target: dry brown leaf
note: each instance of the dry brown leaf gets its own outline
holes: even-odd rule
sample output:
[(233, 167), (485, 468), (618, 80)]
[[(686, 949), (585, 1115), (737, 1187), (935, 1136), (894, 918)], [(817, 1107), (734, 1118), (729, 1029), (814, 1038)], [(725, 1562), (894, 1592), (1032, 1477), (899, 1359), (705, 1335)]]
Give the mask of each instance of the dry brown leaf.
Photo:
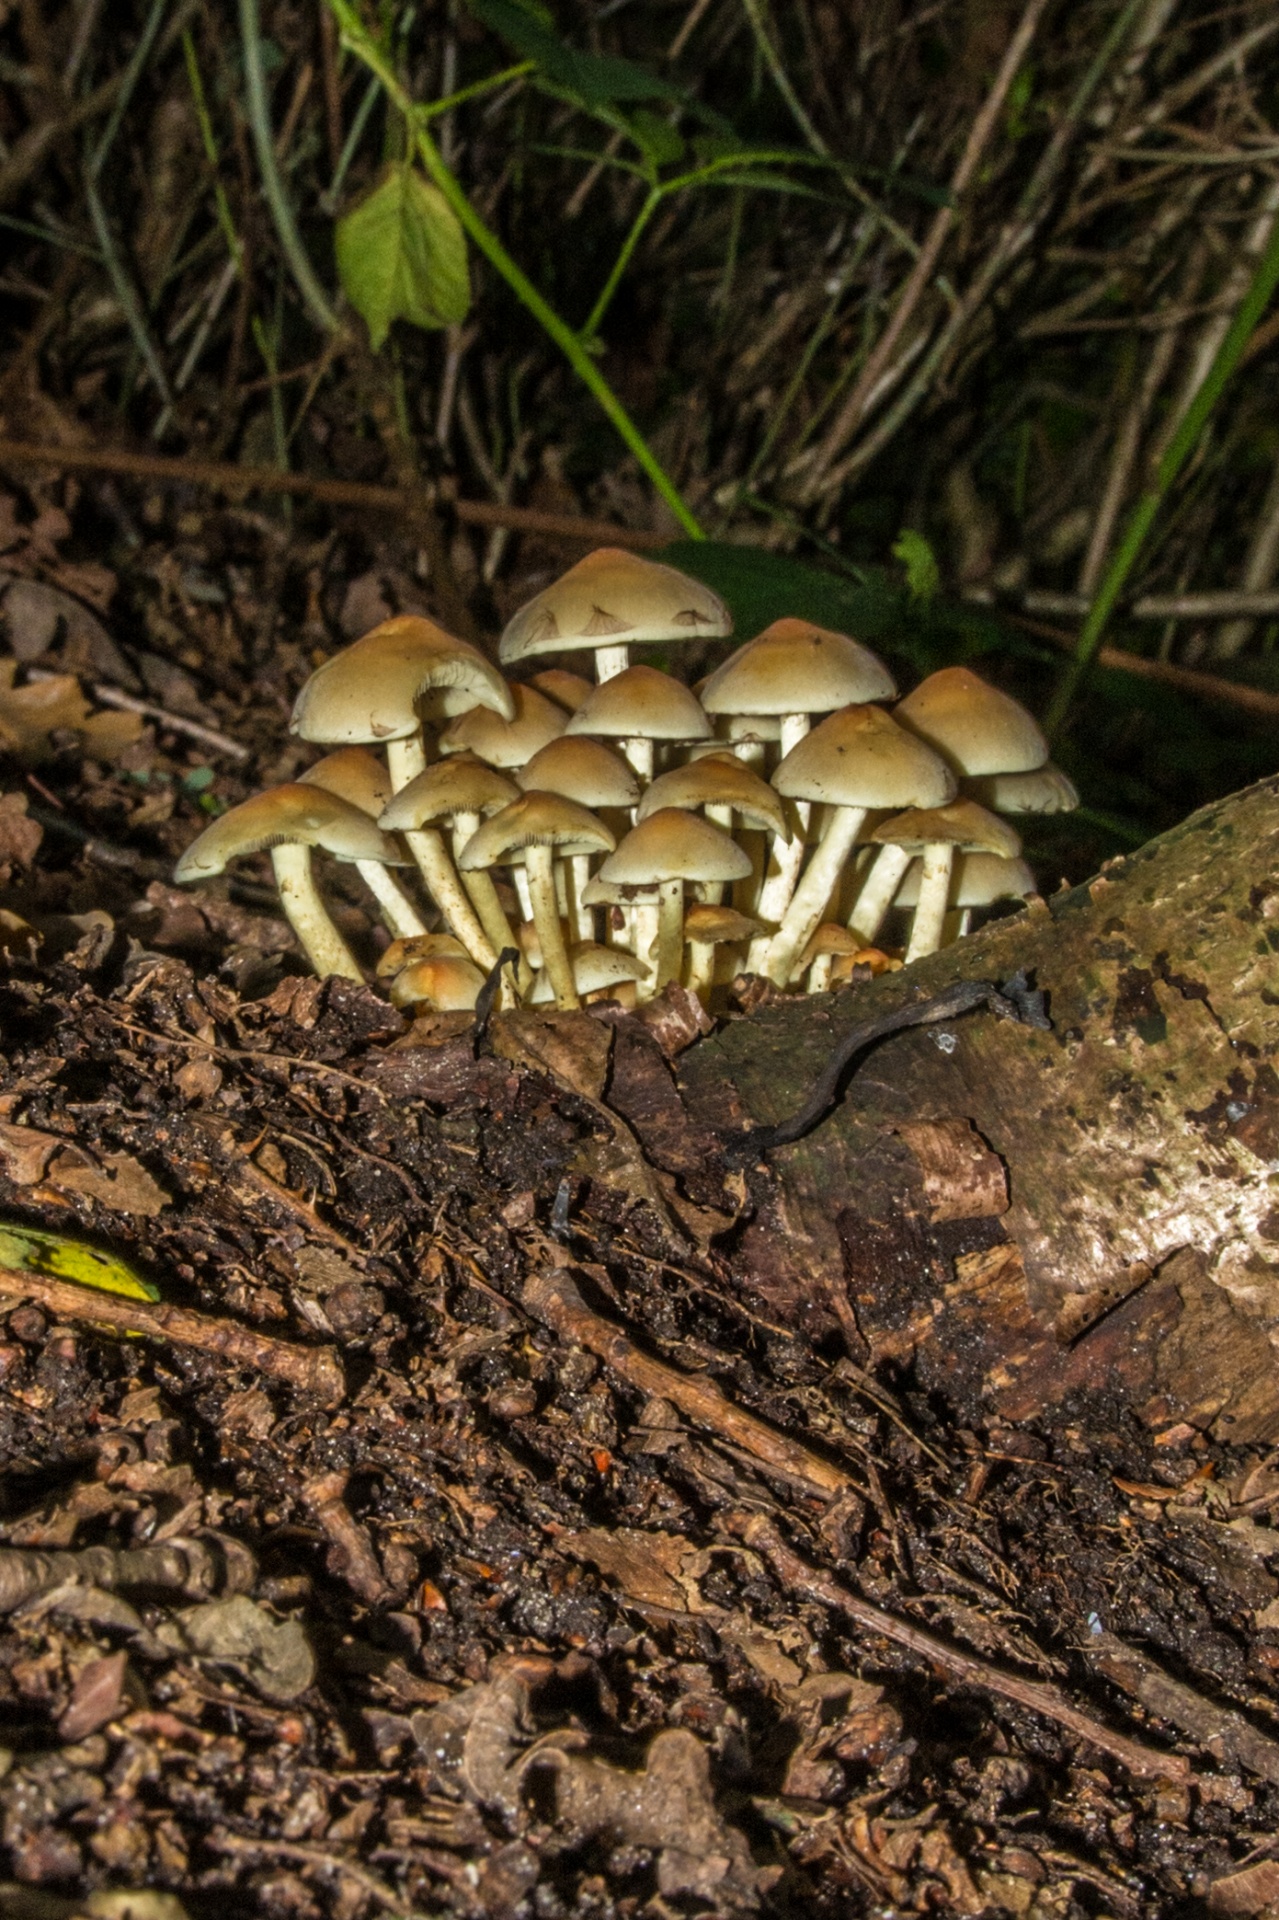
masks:
[(561, 1536), (557, 1543), (559, 1550), (574, 1558), (588, 1561), (620, 1586), (627, 1597), (644, 1604), (679, 1612), (704, 1611), (695, 1581), (681, 1574), (682, 1565), (695, 1552), (686, 1539), (666, 1532), (624, 1528), (612, 1529), (587, 1529)]
[(19, 1186), (32, 1186), (40, 1181), (54, 1151), (65, 1146), (65, 1141), (58, 1136), (20, 1125), (0, 1122), (0, 1163), (7, 1178)]
[(0, 660), (0, 743), (20, 761), (30, 764), (48, 757), (53, 750), (52, 734), (65, 731), (79, 736), (85, 750), (97, 758), (110, 759), (140, 736), (143, 722), (137, 714), (118, 713), (93, 715), (76, 679), (69, 675), (56, 675), (15, 687), (16, 659)]
[(48, 1167), (48, 1178), (55, 1186), (85, 1195), (115, 1212), (153, 1217), (170, 1204), (169, 1197), (140, 1163), (131, 1156), (121, 1153), (103, 1155), (99, 1166), (88, 1162), (77, 1148), (62, 1152)]

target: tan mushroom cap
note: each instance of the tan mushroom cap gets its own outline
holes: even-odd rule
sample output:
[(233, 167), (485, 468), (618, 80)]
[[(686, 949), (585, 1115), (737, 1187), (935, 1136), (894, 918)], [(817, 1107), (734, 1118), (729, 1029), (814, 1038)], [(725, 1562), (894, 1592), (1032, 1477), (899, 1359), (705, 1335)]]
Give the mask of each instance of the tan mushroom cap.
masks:
[(750, 857), (730, 836), (695, 813), (669, 808), (656, 811), (634, 827), (601, 865), (598, 877), (607, 883), (625, 887), (652, 887), (673, 879), (721, 883), (743, 878), (751, 872)]
[(608, 827), (584, 806), (561, 795), (534, 791), (523, 794), (490, 817), (471, 837), (458, 855), (458, 866), (466, 871), (484, 868), (513, 857), (529, 846), (550, 846), (565, 854), (611, 851), (617, 843)]
[(365, 811), (321, 787), (296, 782), (284, 784), (252, 797), (216, 820), (184, 851), (175, 869), (175, 881), (182, 884), (219, 875), (230, 861), (248, 854), (285, 845), (319, 846), (344, 862), (372, 861), (387, 865), (404, 865), (404, 856)]
[[(956, 861), (948, 896), (948, 904), (954, 908), (969, 908), (988, 905), (1006, 898), (1024, 899), (1036, 891), (1034, 874), (1024, 859), (985, 852), (960, 853)], [(918, 905), (921, 867), (917, 861), (909, 868), (895, 897), (894, 904), (905, 909)]]
[(831, 922), (822, 922), (817, 928), (802, 951), (796, 967), (796, 972), (804, 972), (817, 957), (851, 954), (864, 950), (865, 942), (845, 926)]
[(728, 755), (707, 756), (658, 776), (647, 788), (639, 804), (637, 818), (640, 822), (665, 807), (691, 811), (710, 804), (734, 809), (748, 826), (773, 832), (785, 840), (790, 836), (784, 808), (774, 790), (741, 762)]
[(786, 755), (772, 775), (772, 785), (785, 796), (806, 801), (867, 809), (942, 805), (956, 793), (957, 781), (944, 761), (875, 705), (858, 705), (845, 708), (824, 720)]
[(301, 783), (316, 785), (345, 799), (376, 820), (392, 797), (391, 783), (386, 765), (365, 747), (357, 745), (341, 748), (329, 754), (297, 777)]
[(940, 752), (963, 776), (972, 777), (1012, 772), (1025, 772), (1041, 767), (1048, 759), (1048, 744), (1032, 715), (1017, 700), (988, 684), (966, 667), (950, 667), (931, 674), (896, 706), (893, 717)]
[(570, 713), (575, 712), (593, 689), (595, 682), (566, 669), (548, 667), (530, 675), (527, 683)]
[(390, 998), (393, 1005), (401, 1008), (425, 1004), (441, 1012), (474, 1010), (486, 977), (469, 957), (441, 954), (411, 961), (397, 973), (390, 986)]
[(458, 813), (490, 813), (518, 796), (515, 784), (482, 760), (468, 753), (434, 763), (394, 795), (381, 816), (380, 823), (387, 832), (415, 829)]
[(516, 612), (502, 635), (498, 654), (504, 665), (538, 654), (621, 644), (722, 637), (732, 633), (731, 615), (719, 597), (701, 583), (671, 567), (614, 547), (593, 551)]
[(621, 738), (685, 740), (705, 739), (711, 732), (710, 721), (690, 690), (671, 676), (645, 665), (630, 667), (594, 688), (590, 696), (568, 721), (566, 733)]
[(409, 737), (417, 732), (427, 705), (441, 716), (459, 715), (478, 705), (508, 718), (515, 712), (511, 692), (498, 670), (474, 647), (421, 616), (405, 615), (385, 621), (318, 668), (300, 691), (293, 710), (291, 731), (306, 739), (335, 744), (361, 744)]
[(871, 650), (850, 637), (790, 616), (777, 620), (740, 648), (711, 675), (700, 692), (702, 704), (709, 714), (770, 715), (827, 712), (852, 704), (896, 698), (896, 686), (886, 666)]
[[(623, 949), (600, 946), (594, 943), (584, 942), (569, 948), (569, 959), (577, 992), (584, 995), (642, 980), (648, 976), (650, 969), (632, 953)], [(529, 1004), (544, 1004), (554, 999), (554, 993), (550, 980), (543, 968), (538, 973), (529, 996)]]
[(463, 944), (452, 935), (441, 933), (428, 933), (393, 939), (378, 960), (375, 969), (376, 978), (383, 979), (392, 977), (404, 967), (414, 961), (445, 956), (469, 958)]
[(1079, 795), (1072, 780), (1050, 760), (1040, 768), (1020, 773), (997, 773), (968, 783), (968, 791), (983, 804), (999, 812), (1050, 814), (1075, 810), (1079, 804)]
[(895, 845), (905, 850), (922, 852), (927, 846), (952, 845), (963, 852), (983, 852), (1013, 859), (1021, 852), (1021, 838), (1009, 824), (971, 799), (958, 799), (940, 807), (910, 809), (880, 823), (867, 837), (878, 843)]
[(615, 750), (588, 736), (565, 735), (543, 747), (515, 776), (520, 787), (560, 794), (588, 807), (632, 808), (640, 798), (640, 785), (632, 767)]
[(438, 747), (442, 756), (468, 751), (492, 766), (508, 771), (523, 766), (537, 751), (564, 732), (568, 717), (565, 710), (530, 686), (512, 687), (513, 711), (505, 717), (475, 707), (453, 722), (439, 738)]
[(684, 929), (686, 941), (706, 945), (715, 945), (747, 942), (765, 931), (765, 923), (753, 916), (744, 914), (726, 905), (700, 903), (689, 907), (685, 915)]

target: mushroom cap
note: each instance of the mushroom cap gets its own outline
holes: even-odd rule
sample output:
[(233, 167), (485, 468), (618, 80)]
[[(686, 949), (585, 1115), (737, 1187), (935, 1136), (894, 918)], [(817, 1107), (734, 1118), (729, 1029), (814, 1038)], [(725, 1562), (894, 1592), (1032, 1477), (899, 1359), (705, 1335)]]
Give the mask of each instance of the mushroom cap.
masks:
[(747, 825), (776, 833), (784, 841), (790, 837), (785, 811), (775, 791), (754, 772), (732, 756), (713, 755), (702, 758), (658, 776), (646, 789), (638, 808), (638, 822), (664, 807), (691, 811), (709, 805), (733, 807)]
[(679, 809), (665, 808), (653, 813), (635, 826), (601, 865), (598, 876), (606, 882), (625, 887), (651, 887), (672, 879), (723, 882), (744, 878), (751, 870), (750, 857), (731, 837), (699, 815)]
[(550, 846), (571, 854), (611, 851), (616, 845), (615, 836), (597, 816), (579, 803), (557, 794), (532, 790), (519, 796), (485, 821), (459, 852), (456, 864), (465, 871), (488, 867), (532, 845)]
[[(984, 906), (1006, 898), (1025, 898), (1036, 891), (1034, 875), (1024, 859), (983, 852), (961, 853), (956, 862), (948, 897), (950, 906), (957, 908)], [(912, 908), (918, 904), (921, 864), (917, 860), (908, 869), (894, 900), (894, 905)]]
[(393, 796), (379, 820), (386, 831), (415, 829), (460, 812), (489, 814), (518, 796), (516, 785), (482, 760), (469, 753), (456, 755), (431, 765)]
[(779, 740), (781, 733), (781, 717), (770, 715), (720, 715), (715, 717), (715, 731), (731, 743), (770, 744)]
[(251, 797), (216, 820), (184, 851), (175, 869), (175, 882), (183, 884), (219, 875), (230, 861), (255, 852), (287, 844), (317, 845), (344, 861), (370, 860), (386, 865), (405, 865), (405, 856), (366, 813), (342, 797), (317, 786), (294, 781)]
[(699, 903), (688, 907), (685, 914), (684, 931), (686, 941), (707, 945), (744, 943), (767, 931), (765, 923), (753, 916), (741, 913), (727, 905)]
[(711, 675), (700, 692), (702, 705), (709, 714), (730, 713), (736, 716), (828, 712), (848, 705), (895, 698), (897, 689), (887, 668), (872, 651), (850, 637), (793, 617), (778, 619), (740, 648)]
[(988, 684), (966, 667), (949, 667), (928, 676), (894, 708), (894, 719), (930, 744), (965, 777), (1028, 771), (1041, 767), (1048, 759), (1048, 744), (1032, 715), (1017, 700)]
[(634, 807), (640, 796), (640, 783), (628, 762), (611, 748), (590, 737), (565, 735), (544, 746), (516, 775), (519, 787), (560, 794), (588, 807)]
[(527, 683), (570, 713), (575, 712), (592, 690), (595, 683), (581, 675), (563, 668), (546, 668), (530, 675)]
[[(650, 969), (631, 952), (587, 942), (569, 947), (569, 958), (576, 990), (582, 995), (644, 979), (648, 976)], [(539, 971), (529, 996), (529, 1004), (541, 1004), (553, 1000), (555, 996), (549, 977), (544, 969)]]
[(1079, 795), (1072, 780), (1050, 760), (1040, 768), (1020, 773), (999, 773), (968, 782), (968, 791), (983, 804), (999, 812), (1050, 814), (1074, 810), (1079, 805)]
[(468, 751), (490, 765), (507, 770), (523, 766), (536, 752), (565, 731), (567, 717), (564, 709), (531, 687), (518, 685), (511, 688), (513, 710), (505, 716), (475, 707), (455, 720), (441, 736), (437, 745), (442, 756)]
[(604, 547), (591, 553), (517, 611), (502, 634), (498, 655), (505, 665), (534, 655), (619, 644), (724, 637), (732, 632), (731, 614), (719, 597), (701, 583), (671, 567), (621, 549)]
[(823, 922), (818, 926), (802, 952), (795, 968), (796, 974), (805, 971), (818, 956), (851, 954), (864, 950), (865, 942), (847, 928), (837, 923)]
[(392, 977), (404, 967), (417, 960), (442, 956), (467, 957), (465, 946), (452, 935), (441, 933), (420, 934), (393, 939), (376, 962), (375, 974), (378, 979)]
[(820, 723), (786, 755), (772, 775), (772, 785), (787, 797), (842, 806), (868, 808), (941, 805), (955, 795), (957, 783), (949, 767), (936, 753), (901, 727), (879, 707), (865, 704), (846, 707)]
[(480, 705), (508, 718), (515, 712), (511, 692), (499, 671), (474, 647), (421, 616), (405, 614), (386, 621), (321, 665), (301, 689), (292, 711), (291, 731), (306, 739), (335, 744), (360, 744), (409, 737), (418, 731), (424, 707), (429, 703), (442, 715), (458, 715)]
[(684, 684), (653, 667), (635, 665), (597, 686), (567, 723), (566, 733), (602, 735), (606, 737), (693, 740), (707, 738), (712, 725), (691, 691)]
[(385, 764), (365, 747), (355, 745), (339, 749), (329, 754), (297, 777), (302, 784), (315, 785), (338, 795), (376, 820), (392, 797), (391, 781)]
[(469, 1011), (475, 1008), (486, 977), (466, 955), (437, 954), (412, 960), (396, 974), (389, 989), (392, 1005), (402, 1008), (424, 1003), (439, 1011)]
[(965, 853), (985, 852), (1013, 860), (1021, 851), (1021, 838), (1009, 824), (971, 799), (957, 799), (942, 806), (928, 809), (912, 808), (880, 823), (867, 837), (874, 842), (895, 845), (907, 850), (921, 852), (928, 846), (950, 843)]

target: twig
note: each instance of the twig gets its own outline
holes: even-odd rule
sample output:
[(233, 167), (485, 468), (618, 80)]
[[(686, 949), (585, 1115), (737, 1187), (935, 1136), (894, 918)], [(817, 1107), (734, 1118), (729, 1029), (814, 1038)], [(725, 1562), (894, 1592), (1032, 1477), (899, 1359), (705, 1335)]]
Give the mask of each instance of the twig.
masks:
[[(1135, 655), (1104, 645), (1096, 654), (1096, 664), (1104, 669), (1120, 671), (1174, 687), (1194, 697), (1221, 702), (1271, 721), (1279, 718), (1279, 695), (1217, 676), (1156, 659)], [(1041, 621), (1010, 614), (1005, 616), (1012, 624), (1047, 640), (1068, 652), (1074, 651), (1075, 634)]]
[[(1269, 618), (1279, 617), (1279, 591), (1247, 591), (1223, 590), (1215, 592), (1189, 592), (1143, 595), (1124, 610), (1131, 618), (1155, 620), (1180, 619), (1199, 621), (1238, 616)], [(1027, 612), (1085, 616), (1092, 606), (1091, 596), (1086, 593), (1032, 591), (1023, 595), (1022, 604)]]
[[(98, 471), (188, 486), (203, 486), (240, 496), (256, 492), (295, 494), (335, 505), (404, 513), (420, 505), (420, 495), (410, 490), (290, 472), (276, 468), (169, 457), (113, 448), (69, 448), (0, 438), (0, 463), (37, 466), (56, 471)], [(513, 529), (590, 545), (611, 544), (636, 550), (655, 549), (668, 543), (668, 534), (623, 527), (607, 521), (486, 502), (452, 501), (448, 508), (465, 524)]]
[(333, 1348), (303, 1348), (233, 1322), (167, 1304), (151, 1304), (23, 1270), (0, 1267), (0, 1294), (36, 1300), (59, 1317), (138, 1334), (224, 1358), (231, 1364), (270, 1374), (306, 1392), (317, 1394), (326, 1406), (338, 1404), (345, 1395), (345, 1380), (340, 1362)]
[(0, 1550), (0, 1614), (9, 1612), (38, 1596), (70, 1583), (90, 1585), (109, 1591), (130, 1587), (175, 1589), (196, 1598), (213, 1593), (219, 1582), (218, 1555), (201, 1540), (174, 1541), (140, 1548), (120, 1550), (101, 1545), (75, 1551)]
[(1225, 1766), (1240, 1765), (1271, 1783), (1279, 1786), (1279, 1745), (1232, 1709), (1221, 1707), (1167, 1673), (1141, 1650), (1105, 1632), (1086, 1641), (1081, 1650), (1088, 1664), (1159, 1719), (1175, 1727)]
[(371, 1607), (385, 1600), (390, 1590), (379, 1566), (367, 1529), (353, 1517), (345, 1499), (350, 1474), (344, 1469), (337, 1469), (309, 1478), (301, 1488), (303, 1501), (335, 1550), (337, 1562), (336, 1570), (356, 1594)]
[[(99, 704), (155, 719), (171, 731), (183, 734), (234, 760), (245, 761), (250, 757), (249, 749), (217, 730), (175, 713), (156, 704), (141, 700), (105, 683), (89, 683), (89, 691)], [(52, 670), (29, 668), (28, 677), (33, 680), (49, 680), (66, 677)]]
[(731, 1515), (729, 1525), (745, 1544), (763, 1555), (785, 1587), (844, 1614), (863, 1631), (879, 1635), (936, 1666), (962, 1684), (975, 1686), (1047, 1719), (1116, 1760), (1137, 1778), (1188, 1781), (1191, 1771), (1188, 1762), (1179, 1755), (1158, 1752), (1113, 1731), (1071, 1705), (1056, 1688), (1006, 1672), (945, 1643), (924, 1630), (866, 1602), (819, 1569), (811, 1567), (783, 1541), (773, 1523), (763, 1515)]
[[(1279, 561), (1279, 460), (1274, 468), (1259, 515), (1251, 536), (1243, 574), (1242, 590), (1250, 598), (1262, 597), (1273, 581)], [(1233, 658), (1243, 650), (1253, 630), (1251, 620), (1234, 619), (1217, 634), (1212, 650), (1213, 657), (1219, 660)], [(1279, 594), (1268, 596), (1274, 600), (1274, 612), (1279, 614)]]
[(700, 1427), (720, 1436), (768, 1469), (826, 1499), (856, 1487), (850, 1474), (733, 1404), (710, 1379), (692, 1377), (640, 1351), (622, 1330), (588, 1308), (575, 1284), (563, 1270), (534, 1272), (525, 1285), (521, 1300), (526, 1310), (562, 1337), (595, 1353), (613, 1372), (648, 1396), (667, 1400)]

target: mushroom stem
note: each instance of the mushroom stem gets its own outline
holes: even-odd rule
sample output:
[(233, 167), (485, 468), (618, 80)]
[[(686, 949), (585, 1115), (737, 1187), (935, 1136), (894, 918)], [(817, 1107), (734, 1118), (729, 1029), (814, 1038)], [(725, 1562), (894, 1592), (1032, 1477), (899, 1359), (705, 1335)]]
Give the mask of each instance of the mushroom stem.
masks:
[(865, 878), (848, 921), (849, 929), (868, 943), (873, 942), (878, 933), (912, 857), (911, 851), (886, 843), (879, 851)]
[(645, 737), (627, 737), (621, 743), (626, 758), (643, 783), (648, 784), (652, 782), (654, 763), (654, 745), (653, 740)]
[(601, 684), (626, 670), (630, 663), (629, 645), (624, 643), (597, 647), (595, 651), (595, 659), (597, 683)]
[(491, 971), (497, 958), (463, 887), (439, 832), (430, 828), (405, 830), (404, 836), (431, 895), (438, 907), (450, 932), (462, 942), (472, 960), (486, 972)]
[(356, 868), (380, 906), (383, 918), (391, 933), (398, 938), (406, 938), (424, 934), (427, 930), (415, 907), (388, 869), (376, 861), (356, 861)]
[(312, 873), (310, 847), (301, 844), (287, 843), (272, 848), (271, 858), (283, 910), (318, 977), (336, 975), (363, 983), (364, 974), (324, 906)]
[(568, 890), (571, 921), (576, 940), (580, 943), (593, 943), (596, 939), (595, 917), (593, 909), (582, 904), (581, 895), (591, 876), (591, 857), (588, 853), (571, 856), (568, 868)]
[(912, 923), (910, 938), (904, 957), (906, 964), (936, 951), (940, 948), (955, 854), (954, 842), (928, 843), (923, 852), (919, 897)]
[(968, 936), (971, 929), (972, 917), (972, 909), (966, 907), (960, 911), (954, 937), (960, 939)]
[(427, 757), (424, 736), (419, 732), (413, 735), (389, 740), (386, 746), (388, 770), (393, 791), (398, 792), (427, 767)]
[(833, 955), (825, 953), (816, 955), (810, 966), (807, 977), (806, 986), (807, 993), (812, 994), (826, 991), (829, 987)]
[(659, 882), (657, 904), (657, 934), (654, 975), (651, 990), (653, 996), (659, 995), (668, 983), (679, 978), (683, 948), (683, 879), (675, 878)]
[(560, 919), (555, 883), (553, 850), (549, 845), (529, 844), (525, 851), (525, 866), (533, 919), (541, 944), (544, 969), (554, 991), (556, 1004), (561, 1009), (576, 1009), (580, 1004)]
[(660, 929), (660, 912), (655, 893), (647, 892), (638, 895), (628, 910), (630, 946), (636, 957), (648, 970), (646, 977), (638, 986), (642, 998), (650, 998), (656, 989), (657, 953)]
[(687, 988), (705, 1002), (713, 988), (716, 954), (716, 947), (713, 943), (701, 942), (689, 942), (687, 949), (687, 963), (685, 981)]
[[(489, 871), (481, 868), (461, 871), (460, 879), (495, 955), (508, 948), (518, 949), (518, 943)], [(459, 848), (480, 828), (479, 812), (461, 811), (453, 816), (454, 862)], [(531, 984), (532, 974), (522, 956), (518, 970), (520, 991), (525, 992)], [(510, 984), (504, 970), (500, 991), (503, 1008), (511, 1004)]]
[(779, 986), (788, 982), (796, 960), (818, 926), (868, 811), (860, 807), (837, 807), (827, 831), (811, 857), (775, 935), (768, 941), (763, 958), (763, 971)]

